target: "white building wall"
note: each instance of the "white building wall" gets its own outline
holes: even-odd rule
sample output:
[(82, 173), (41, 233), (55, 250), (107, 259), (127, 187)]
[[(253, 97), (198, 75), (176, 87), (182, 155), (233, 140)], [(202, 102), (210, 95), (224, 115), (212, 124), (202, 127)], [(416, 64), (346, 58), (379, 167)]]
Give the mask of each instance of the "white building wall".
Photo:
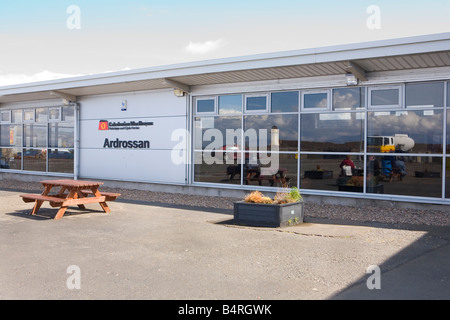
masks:
[[(186, 157), (187, 144), (179, 139), (172, 139), (172, 134), (178, 130), (186, 130), (187, 118), (187, 101), (185, 97), (175, 97), (171, 89), (170, 90), (152, 91), (114, 94), (83, 97), (79, 99), (80, 107), (80, 118), (79, 122), (80, 130), (79, 172), (81, 178), (95, 178), (115, 180), (134, 181), (175, 184), (184, 184), (186, 180), (186, 161), (179, 161), (180, 155)], [(111, 124), (120, 124), (120, 126), (109, 125), (109, 130), (100, 130), (99, 124), (102, 119)], [(122, 143), (118, 146), (117, 140), (135, 142), (134, 146)], [(126, 111), (122, 111), (122, 101), (126, 101)], [(144, 148), (135, 148), (141, 143)], [(122, 129), (113, 131), (113, 127)], [(178, 161), (172, 161), (175, 156)]]

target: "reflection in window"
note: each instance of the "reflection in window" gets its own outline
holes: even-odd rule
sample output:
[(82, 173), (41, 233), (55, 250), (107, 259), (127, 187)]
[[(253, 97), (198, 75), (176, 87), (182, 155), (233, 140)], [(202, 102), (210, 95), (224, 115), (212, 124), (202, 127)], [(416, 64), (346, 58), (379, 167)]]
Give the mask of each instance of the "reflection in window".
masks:
[[(297, 156), (294, 154), (273, 153), (269, 154), (260, 154), (255, 152), (255, 153), (246, 153), (246, 161), (243, 170), (243, 183), (246, 185), (255, 185), (273, 187), (297, 187), (297, 171), (298, 165)], [(255, 161), (251, 161), (250, 157), (256, 157)]]
[(29, 122), (33, 122), (35, 118), (35, 110), (33, 109), (28, 109), (23, 111), (23, 120)]
[(47, 125), (27, 124), (25, 125), (24, 126), (24, 146), (27, 147), (46, 147), (47, 145)]
[(357, 109), (361, 109), (365, 108), (365, 87), (357, 88), (347, 88), (333, 89), (333, 108), (334, 110), (338, 109), (349, 110)]
[(21, 123), (22, 121), (22, 110), (12, 110), (12, 121), (10, 122), (15, 123)]
[(197, 117), (194, 119), (195, 137), (194, 145), (196, 150), (208, 148), (209, 149), (222, 149), (235, 147), (239, 148), (239, 144), (241, 136), (241, 132), (237, 129), (241, 129), (241, 116), (221, 116), (219, 117)]
[(298, 115), (289, 114), (285, 115), (252, 115), (244, 116), (245, 146), (246, 144), (246, 149), (256, 150), (255, 149), (271, 150), (273, 145), (277, 147), (279, 151), (298, 151)]
[(20, 125), (1, 125), (0, 128), (0, 145), (3, 146), (16, 146), (21, 147), (23, 142), (22, 137), (22, 126)]
[(48, 171), (50, 172), (73, 173), (74, 163), (74, 151), (67, 149), (49, 149), (48, 158)]
[(396, 195), (418, 196), (427, 197), (442, 197), (442, 158), (438, 157), (420, 156), (410, 156), (403, 154), (398, 154), (394, 155), (390, 154), (385, 156), (368, 156), (367, 167), (367, 193), (380, 193)]
[(324, 92), (320, 92), (318, 93), (304, 93), (303, 96), (303, 108), (306, 109), (327, 109), (328, 107), (328, 93)]
[(23, 158), (23, 169), (27, 171), (46, 171), (47, 154), (47, 150), (45, 149), (24, 149)]
[(56, 123), (50, 123), (49, 126), (49, 147), (53, 147), (74, 148), (74, 127), (66, 124)]
[(47, 122), (48, 118), (47, 119), (48, 108), (36, 108), (35, 112), (36, 116), (35, 122)]
[(64, 106), (62, 109), (62, 121), (71, 122), (73, 122), (75, 118), (75, 107), (72, 105), (68, 106)]
[(21, 169), (21, 159), (22, 149), (20, 148), (0, 148), (0, 169), (22, 170)]
[(339, 154), (335, 155), (303, 154), (300, 159), (301, 175), (301, 180), (300, 187), (303, 189), (328, 190), (334, 191), (363, 192), (364, 161), (363, 156)]
[(197, 113), (214, 113), (215, 111), (215, 100), (213, 99), (200, 99), (202, 100), (197, 100), (197, 110), (196, 108)]
[(418, 83), (406, 84), (405, 88), (406, 104), (407, 107), (443, 107), (444, 103), (444, 82), (431, 82), (429, 83)]
[(390, 107), (395, 107), (400, 105), (400, 89), (398, 88), (389, 88), (383, 89), (371, 88), (370, 91), (370, 105), (376, 107), (376, 106), (385, 107), (392, 106)]
[(227, 95), (225, 96), (219, 96), (218, 100), (219, 114), (241, 114), (242, 112), (242, 95)]
[(0, 111), (0, 122), (5, 123), (10, 123), (11, 121), (11, 112), (10, 110), (6, 110), (4, 111)]
[(368, 139), (373, 142), (375, 137), (388, 138), (378, 141), (389, 141), (390, 145), (373, 145), (368, 143), (368, 152), (391, 152), (394, 150), (397, 152), (432, 153), (442, 153), (442, 148), (443, 114), (442, 110), (431, 110), (409, 111), (394, 111), (372, 112), (368, 112)]
[(271, 94), (271, 112), (275, 113), (280, 112), (298, 112), (299, 94), (296, 90), (293, 92), (277, 92)]
[(239, 160), (232, 157), (227, 157), (227, 153), (223, 152), (216, 152), (212, 155), (211, 152), (194, 152), (194, 181), (199, 182), (231, 184), (241, 184), (241, 165)]
[(307, 151), (338, 152), (364, 152), (364, 113), (351, 113), (346, 113), (301, 114), (301, 151)]
[(267, 109), (267, 98), (264, 94), (264, 96), (247, 96), (246, 99), (246, 111), (266, 111)]

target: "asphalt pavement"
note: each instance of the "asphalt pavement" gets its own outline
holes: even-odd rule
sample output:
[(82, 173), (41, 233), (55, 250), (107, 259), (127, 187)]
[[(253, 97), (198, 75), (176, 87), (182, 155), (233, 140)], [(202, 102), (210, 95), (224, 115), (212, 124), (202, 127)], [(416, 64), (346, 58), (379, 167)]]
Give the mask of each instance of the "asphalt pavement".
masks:
[(398, 299), (445, 300), (450, 299), (450, 227), (407, 225), (390, 225), (375, 223), (360, 223), (341, 220), (309, 219), (306, 212), (305, 223), (285, 228), (260, 228), (235, 224), (229, 211), (212, 210), (119, 200), (109, 203), (111, 213), (105, 214), (97, 204), (86, 205), (86, 209), (69, 208), (61, 220), (52, 220), (57, 210), (45, 204), (36, 216), (29, 216), (33, 203), (23, 203), (18, 192), (0, 191), (0, 299), (57, 300), (101, 299), (124, 300), (252, 300), (256, 301), (279, 300), (394, 300)]

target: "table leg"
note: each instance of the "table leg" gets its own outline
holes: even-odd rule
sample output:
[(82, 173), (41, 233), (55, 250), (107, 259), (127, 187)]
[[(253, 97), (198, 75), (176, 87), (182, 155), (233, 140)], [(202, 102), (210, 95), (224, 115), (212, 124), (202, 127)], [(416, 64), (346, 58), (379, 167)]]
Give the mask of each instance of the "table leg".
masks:
[[(31, 212), (31, 215), (35, 215), (38, 211), (42, 205), (44, 201), (42, 200), (36, 200), (35, 204)], [(52, 188), (52, 186), (50, 185), (45, 185), (45, 188), (41, 195), (46, 196), (49, 194)]]
[[(86, 197), (82, 194), (81, 190), (77, 190), (76, 193), (76, 197), (78, 198), (82, 198)], [(86, 209), (85, 205), (81, 204), (80, 204), (77, 206), (81, 209)]]
[[(109, 213), (111, 211), (108, 206), (106, 202), (100, 202), (100, 205), (105, 213)], [(101, 193), (98, 191), (98, 187), (92, 187), (91, 190), (93, 193), (95, 197), (101, 197)]]
[[(68, 207), (69, 206), (63, 204), (59, 210), (54, 218), (54, 220), (56, 220), (62, 218)], [(66, 203), (68, 199), (69, 200), (74, 199), (74, 198), (76, 194), (76, 190), (71, 190), (68, 195), (66, 199)]]

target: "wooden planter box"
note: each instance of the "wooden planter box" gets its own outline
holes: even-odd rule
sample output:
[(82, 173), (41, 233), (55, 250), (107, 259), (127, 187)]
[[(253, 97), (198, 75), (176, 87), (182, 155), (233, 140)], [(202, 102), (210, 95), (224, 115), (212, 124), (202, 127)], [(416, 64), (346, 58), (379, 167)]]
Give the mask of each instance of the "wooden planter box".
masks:
[(284, 204), (268, 204), (250, 203), (242, 201), (234, 202), (234, 219), (236, 223), (254, 226), (281, 227), (303, 223), (304, 215), (304, 205), (303, 201)]

